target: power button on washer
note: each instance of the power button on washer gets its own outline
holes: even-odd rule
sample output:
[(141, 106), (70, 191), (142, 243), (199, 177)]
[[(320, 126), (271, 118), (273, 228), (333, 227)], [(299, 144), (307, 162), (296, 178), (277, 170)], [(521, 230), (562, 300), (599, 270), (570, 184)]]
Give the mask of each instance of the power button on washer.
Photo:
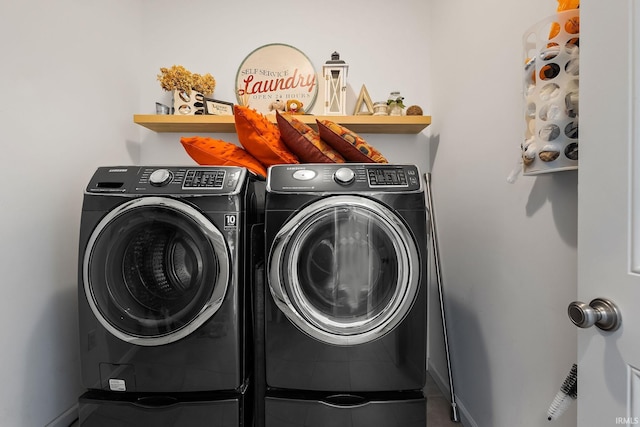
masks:
[(305, 181), (313, 179), (316, 175), (317, 175), (315, 171), (306, 169), (304, 170), (296, 170), (293, 174), (293, 178), (297, 180)]

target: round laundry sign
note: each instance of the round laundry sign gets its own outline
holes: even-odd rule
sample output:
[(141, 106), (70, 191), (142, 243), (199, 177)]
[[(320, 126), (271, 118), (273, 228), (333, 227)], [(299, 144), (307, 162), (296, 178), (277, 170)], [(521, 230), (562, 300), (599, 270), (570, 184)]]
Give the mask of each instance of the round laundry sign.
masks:
[(316, 72), (314, 66), (305, 54), (296, 48), (283, 44), (269, 44), (258, 48), (249, 54), (239, 67), (236, 78), (236, 91), (238, 104), (250, 107), (261, 113), (266, 114), (275, 110), (285, 108), (289, 104), (291, 109), (302, 106), (302, 112), (310, 112), (318, 94), (318, 84)]

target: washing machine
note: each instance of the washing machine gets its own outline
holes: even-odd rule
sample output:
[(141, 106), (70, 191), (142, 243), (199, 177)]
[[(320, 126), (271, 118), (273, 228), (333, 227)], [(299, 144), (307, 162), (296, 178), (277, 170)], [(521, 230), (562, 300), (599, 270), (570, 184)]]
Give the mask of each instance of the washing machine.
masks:
[[(304, 419), (322, 419), (321, 413), (350, 420), (335, 426), (392, 426), (424, 425), (426, 403), (422, 393), (426, 374), (426, 294), (427, 234), (425, 197), (417, 166), (411, 165), (366, 164), (344, 164), (273, 165), (268, 172), (265, 212), (265, 271), (268, 287), (264, 294), (265, 421), (267, 426), (304, 425)], [(299, 414), (292, 423), (282, 418), (290, 410)], [(390, 415), (403, 412), (411, 413), (410, 419)], [(366, 423), (376, 418), (378, 423)]]
[[(81, 375), (83, 384), (88, 391), (80, 400), (81, 410), (97, 419), (109, 418), (109, 407), (121, 407), (133, 398), (132, 407), (150, 407), (143, 402), (175, 402), (185, 398), (184, 406), (195, 407), (193, 401), (203, 401), (240, 411), (245, 404), (252, 368), (252, 317), (251, 306), (256, 257), (262, 257), (264, 245), (252, 245), (254, 237), (263, 235), (264, 182), (241, 167), (160, 167), (120, 166), (98, 168), (86, 188), (81, 216), (78, 293)], [(100, 410), (106, 413), (99, 417), (89, 409), (99, 401), (104, 403)], [(220, 399), (212, 399), (213, 392), (221, 392)], [(205, 399), (192, 393), (208, 393)]]

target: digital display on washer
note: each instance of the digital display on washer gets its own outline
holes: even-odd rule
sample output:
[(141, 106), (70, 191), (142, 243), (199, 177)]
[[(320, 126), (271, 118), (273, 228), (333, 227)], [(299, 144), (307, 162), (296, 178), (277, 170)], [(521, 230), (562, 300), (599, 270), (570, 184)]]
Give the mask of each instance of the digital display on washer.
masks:
[(222, 188), (224, 183), (225, 175), (225, 171), (221, 170), (188, 170), (183, 184), (183, 188)]
[(380, 186), (407, 187), (408, 185), (407, 177), (404, 169), (398, 168), (375, 168), (373, 169), (368, 169), (368, 177), (369, 185), (373, 187)]

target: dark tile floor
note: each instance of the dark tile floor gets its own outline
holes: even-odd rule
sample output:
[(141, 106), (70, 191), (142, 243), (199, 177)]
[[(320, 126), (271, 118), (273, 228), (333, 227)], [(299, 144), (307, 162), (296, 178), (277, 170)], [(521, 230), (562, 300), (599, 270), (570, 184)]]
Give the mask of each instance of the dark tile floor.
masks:
[[(428, 427), (462, 427), (462, 423), (455, 423), (450, 420), (450, 415), (451, 407), (448, 399), (444, 397), (433, 380), (430, 375), (427, 375), (427, 384), (425, 388), (425, 395), (427, 398), (427, 421)], [(77, 421), (72, 424), (68, 427), (75, 427), (79, 426)]]

